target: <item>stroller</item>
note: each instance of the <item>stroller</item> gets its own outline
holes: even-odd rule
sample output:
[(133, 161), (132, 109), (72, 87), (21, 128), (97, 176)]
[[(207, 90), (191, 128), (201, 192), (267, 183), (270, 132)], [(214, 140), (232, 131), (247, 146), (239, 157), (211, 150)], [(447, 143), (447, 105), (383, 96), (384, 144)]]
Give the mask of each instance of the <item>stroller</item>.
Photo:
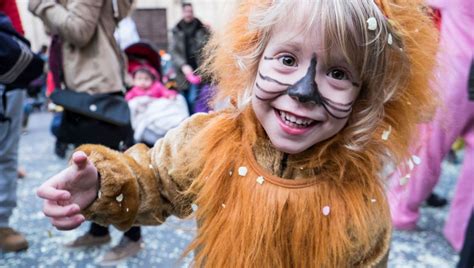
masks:
[[(157, 140), (165, 135), (167, 131), (179, 125), (181, 121), (189, 117), (189, 113), (185, 99), (182, 95), (177, 94), (176, 98), (171, 99), (165, 98), (154, 98), (146, 96), (142, 96), (134, 98), (129, 101), (129, 105), (131, 113), (131, 121), (134, 132), (134, 138), (136, 142), (143, 142), (151, 147)], [(128, 71), (130, 74), (140, 66), (147, 65), (155, 69), (158, 74), (159, 83), (163, 81), (160, 55), (154, 47), (149, 42), (141, 41), (128, 46), (124, 51), (128, 59)]]

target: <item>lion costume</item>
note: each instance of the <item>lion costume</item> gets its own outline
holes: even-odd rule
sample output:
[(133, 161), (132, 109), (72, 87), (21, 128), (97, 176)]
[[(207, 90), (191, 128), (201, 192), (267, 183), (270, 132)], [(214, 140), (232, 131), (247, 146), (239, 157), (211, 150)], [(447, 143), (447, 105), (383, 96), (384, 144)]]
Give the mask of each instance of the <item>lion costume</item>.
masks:
[[(364, 135), (368, 137), (359, 150), (345, 145), (352, 137), (347, 127), (334, 136), (315, 145), (303, 152), (291, 155), (275, 150), (249, 104), (236, 105), (243, 87), (252, 82), (256, 74), (255, 68), (243, 68), (237, 64), (235, 56), (253, 49), (259, 43), (259, 32), (248, 29), (249, 15), (254, 5), (272, 5), (271, 1), (246, 0), (242, 2), (236, 17), (232, 20), (224, 36), (217, 37), (209, 46), (214, 53), (208, 60), (208, 66), (219, 89), (217, 99), (231, 98), (233, 105), (224, 110), (210, 114), (196, 114), (171, 131), (150, 149), (140, 143), (122, 154), (98, 145), (84, 145), (77, 149), (86, 153), (99, 172), (100, 188), (97, 199), (83, 212), (87, 219), (105, 225), (112, 224), (123, 231), (134, 225), (160, 225), (170, 214), (183, 218), (192, 214), (191, 204), (196, 204), (198, 208), (195, 214), (198, 224), (197, 236), (186, 251), (195, 251), (194, 265), (210, 267), (373, 267), (386, 266), (391, 233), (390, 215), (380, 174), (387, 157), (400, 164), (406, 156), (417, 123), (426, 119), (432, 110), (433, 98), (428, 86), (434, 63), (436, 32), (428, 17), (424, 14), (417, 0), (376, 1), (403, 43), (396, 55), (405, 55), (409, 65), (403, 65), (401, 56), (393, 56), (385, 67), (388, 73), (402, 71), (396, 78), (404, 80), (392, 95), (381, 93), (381, 112)], [(381, 138), (387, 129), (391, 129), (390, 138)]]

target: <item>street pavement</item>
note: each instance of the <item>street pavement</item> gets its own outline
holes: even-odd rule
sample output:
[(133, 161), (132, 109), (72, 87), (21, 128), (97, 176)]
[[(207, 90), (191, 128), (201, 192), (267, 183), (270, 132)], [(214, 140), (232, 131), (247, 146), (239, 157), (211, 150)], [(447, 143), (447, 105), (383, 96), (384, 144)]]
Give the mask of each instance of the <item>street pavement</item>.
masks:
[[(20, 145), (20, 165), (26, 169), (27, 175), (24, 179), (18, 180), (18, 205), (10, 220), (11, 226), (25, 234), (30, 244), (29, 250), (18, 253), (0, 253), (0, 267), (98, 267), (98, 261), (103, 253), (118, 243), (122, 235), (119, 231), (111, 228), (112, 242), (108, 245), (100, 247), (79, 249), (67, 249), (62, 245), (87, 231), (88, 223), (83, 224), (80, 228), (67, 232), (55, 230), (42, 213), (42, 202), (35, 194), (35, 189), (48, 178), (67, 166), (67, 160), (59, 159), (53, 152), (54, 138), (49, 131), (49, 126), (52, 116), (47, 113), (33, 113), (31, 117), (27, 132), (22, 135)], [(458, 260), (457, 255), (442, 236), (442, 231), (444, 220), (447, 216), (448, 207), (439, 209), (423, 207), (421, 211), (422, 216), (420, 220), (416, 231), (394, 231), (389, 261), (389, 267), (400, 268), (418, 268), (431, 267), (442, 268), (454, 267)], [(187, 267), (190, 261), (190, 257), (181, 260), (181, 254), (193, 237), (195, 225), (192, 220), (179, 220), (172, 217), (159, 227), (142, 227), (143, 241), (143, 250), (136, 256), (121, 263), (116, 267)], [(434, 191), (451, 199), (454, 186), (461, 166), (444, 162), (443, 167), (443, 172), (440, 183)]]

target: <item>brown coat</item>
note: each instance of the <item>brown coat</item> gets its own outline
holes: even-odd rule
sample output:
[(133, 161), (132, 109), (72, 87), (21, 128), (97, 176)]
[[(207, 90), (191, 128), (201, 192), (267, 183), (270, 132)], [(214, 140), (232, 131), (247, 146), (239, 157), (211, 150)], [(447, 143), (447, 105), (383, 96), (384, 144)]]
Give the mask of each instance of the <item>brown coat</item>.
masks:
[(65, 82), (67, 87), (76, 91), (94, 93), (107, 93), (120, 91), (123, 87), (122, 74), (125, 70), (119, 59), (122, 55), (113, 35), (119, 20), (128, 13), (132, 1), (119, 1), (118, 11), (115, 18), (112, 0), (62, 0), (58, 3), (54, 0), (30, 0), (29, 9), (32, 13), (41, 18), (47, 28), (54, 34), (59, 34), (63, 42), (62, 50)]
[[(260, 228), (236, 224), (239, 219), (227, 220), (240, 214), (243, 219), (247, 212), (257, 224), (259, 216), (252, 212), (265, 214), (260, 204), (252, 204), (255, 199), (262, 198), (271, 208), (275, 205), (283, 205), (284, 215), (264, 217), (261, 222), (273, 227), (272, 222), (281, 222), (273, 225), (291, 229), (296, 222), (304, 222), (300, 229), (307, 235), (288, 237), (287, 231), (273, 228), (270, 236), (262, 234), (262, 239), (268, 241), (257, 248), (279, 248), (277, 252), (299, 252), (286, 247), (299, 247), (304, 250), (309, 250), (309, 244), (317, 248), (310, 256), (325, 256), (322, 267), (334, 265), (332, 254), (336, 254), (337, 267), (382, 267), (386, 265), (390, 235), (390, 219), (382, 188), (374, 187), (371, 179), (348, 179), (340, 183), (319, 175), (324, 173), (321, 168), (313, 166), (314, 161), (306, 161), (313, 153), (309, 151), (296, 155), (289, 155), (286, 161), (284, 154), (275, 150), (254, 118), (250, 108), (241, 115), (227, 111), (206, 115), (197, 113), (176, 129), (172, 130), (151, 149), (142, 144), (136, 145), (123, 154), (111, 150), (101, 146), (89, 145), (82, 146), (77, 150), (84, 150), (98, 170), (102, 181), (97, 200), (82, 212), (87, 218), (103, 225), (112, 224), (123, 231), (134, 225), (157, 225), (163, 223), (170, 214), (182, 218), (192, 214), (191, 203), (197, 203), (199, 207), (197, 217), (200, 224), (197, 241), (202, 238), (204, 243), (191, 245), (191, 249), (206, 250), (205, 243), (214, 241), (213, 252), (217, 247), (224, 252), (226, 262), (214, 262), (209, 255), (205, 262), (225, 265), (217, 267), (245, 267), (244, 258), (225, 255), (247, 256), (246, 247), (237, 245), (243, 233), (251, 234)], [(253, 256), (268, 265), (298, 266), (303, 258), (283, 257), (280, 263), (265, 250)], [(323, 216), (321, 210), (322, 204), (332, 204), (331, 218)], [(191, 191), (192, 195), (182, 195), (190, 189), (198, 189), (206, 193), (205, 197)], [(230, 150), (226, 157), (218, 147), (228, 143)], [(301, 239), (300, 243), (280, 243), (279, 239), (291, 239)], [(248, 187), (237, 194), (232, 194), (235, 187)], [(205, 150), (216, 155), (206, 158), (201, 156)], [(278, 197), (284, 197), (283, 202), (269, 197), (276, 192)], [(209, 134), (222, 132), (221, 138), (215, 139)], [(243, 176), (238, 170), (242, 166), (249, 168)], [(287, 211), (286, 202), (297, 209), (293, 211)], [(213, 226), (218, 228), (217, 232), (203, 230)], [(259, 175), (266, 179), (261, 183), (255, 180)], [(358, 223), (365, 226), (361, 229), (369, 232), (359, 232)], [(346, 239), (342, 242), (337, 240), (339, 234)], [(245, 202), (239, 197), (246, 196), (249, 202)], [(311, 198), (299, 198), (306, 193)], [(294, 221), (296, 212), (300, 220)], [(293, 213), (290, 218), (284, 216), (288, 213)], [(243, 208), (236, 203), (245, 203)], [(326, 233), (331, 233), (334, 237), (329, 237)], [(225, 237), (219, 236), (225, 232)], [(328, 218), (332, 223), (328, 225)]]

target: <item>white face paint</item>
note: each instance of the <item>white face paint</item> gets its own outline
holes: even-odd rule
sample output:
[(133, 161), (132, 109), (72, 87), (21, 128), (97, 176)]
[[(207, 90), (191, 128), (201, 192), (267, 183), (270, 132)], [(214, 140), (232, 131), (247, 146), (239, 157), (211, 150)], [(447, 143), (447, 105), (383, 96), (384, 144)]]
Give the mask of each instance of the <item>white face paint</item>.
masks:
[[(351, 112), (351, 108), (360, 90), (359, 78), (354, 68), (345, 61), (341, 52), (337, 50), (331, 51), (332, 60), (325, 59), (321, 43), (321, 38), (314, 30), (309, 36), (295, 35), (294, 30), (290, 25), (279, 25), (274, 28), (272, 35), (260, 61), (252, 99), (252, 104), (257, 117), (276, 149), (291, 154), (299, 153), (322, 141), (332, 137), (342, 129), (346, 123)], [(305, 96), (292, 94), (295, 87), (304, 92)]]

